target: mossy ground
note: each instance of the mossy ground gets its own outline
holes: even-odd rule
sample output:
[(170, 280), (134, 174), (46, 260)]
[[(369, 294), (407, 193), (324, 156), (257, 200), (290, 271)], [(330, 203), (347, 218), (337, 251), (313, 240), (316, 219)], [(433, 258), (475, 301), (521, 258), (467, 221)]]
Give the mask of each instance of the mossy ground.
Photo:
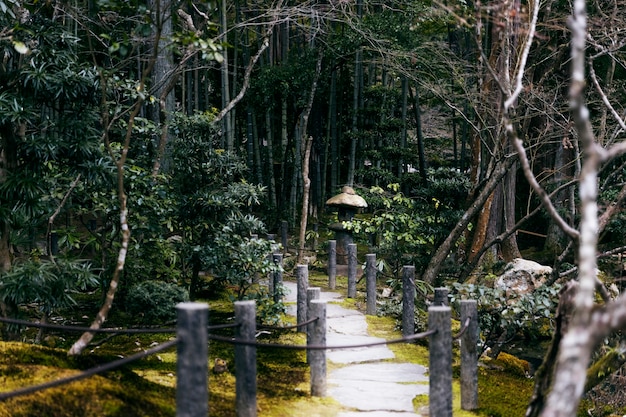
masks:
[[(62, 417), (151, 416), (175, 416), (176, 351), (172, 349), (141, 360), (121, 370), (111, 372), (67, 385), (0, 403), (0, 417), (34, 417), (49, 416)], [(154, 343), (163, 343), (173, 335), (161, 334), (106, 337), (101, 335), (95, 340), (98, 345), (89, 349), (80, 357), (67, 357), (66, 352), (77, 335), (50, 333), (54, 348), (18, 343), (0, 342), (0, 391), (6, 392), (17, 388), (50, 381), (145, 349)], [(331, 399), (312, 398), (309, 394), (309, 372), (303, 351), (271, 349), (258, 349), (258, 415), (266, 417), (333, 417), (343, 408)], [(459, 383), (453, 383), (454, 417), (487, 416), (522, 417), (532, 391), (533, 380), (502, 365), (479, 368), (479, 410), (472, 412), (460, 410)], [(232, 345), (221, 342), (209, 342), (209, 366), (217, 357), (228, 362), (228, 373), (209, 373), (209, 404), (211, 417), (229, 417), (235, 415), (235, 399), (234, 354)], [(395, 361), (428, 365), (427, 340), (410, 344), (389, 344), (396, 357)], [(367, 316), (370, 334), (389, 340), (400, 337), (395, 320), (389, 317)], [(210, 300), (210, 323), (224, 323), (233, 321), (232, 302), (223, 297)], [(260, 336), (263, 342), (291, 344), (305, 344), (304, 335), (288, 330)], [(87, 301), (85, 310), (73, 312), (65, 318), (70, 323), (88, 324), (89, 318), (83, 317), (85, 311), (97, 311), (97, 300), (80, 300)], [(363, 280), (357, 286), (357, 297), (342, 302), (345, 307), (365, 311), (364, 286)], [(115, 311), (106, 325), (110, 326), (131, 327), (133, 319)], [(309, 276), (310, 286), (328, 287), (327, 275), (314, 272)], [(347, 277), (338, 276), (336, 292), (347, 292)], [(419, 396), (413, 401), (417, 410), (428, 404), (428, 396)], [(34, 338), (34, 330), (22, 335), (27, 339)], [(224, 335), (232, 334), (232, 330), (225, 329), (216, 333)], [(455, 358), (455, 370), (458, 375), (458, 362)], [(285, 318), (288, 323), (294, 318)]]
[[(0, 417), (104, 417), (108, 416), (123, 417), (162, 417), (176, 415), (176, 349), (172, 348), (128, 365), (122, 369), (0, 403)], [(154, 334), (98, 336), (94, 339), (95, 344), (87, 349), (81, 356), (67, 357), (67, 350), (78, 335), (49, 332), (47, 341), (57, 347), (53, 348), (26, 343), (0, 342), (0, 391), (5, 392), (58, 379), (132, 354), (168, 340), (175, 336), (168, 334)], [(285, 416), (328, 417), (336, 415), (341, 407), (331, 399), (312, 398), (309, 394), (309, 371), (304, 351), (259, 348), (257, 352), (258, 389), (257, 400), (259, 415), (270, 417)], [(209, 368), (217, 357), (227, 362), (229, 371), (221, 373), (209, 372), (209, 408), (211, 417), (230, 417), (235, 415), (235, 377), (233, 345), (212, 340), (209, 344)], [(233, 305), (227, 296), (209, 301), (209, 322), (216, 324), (233, 322)], [(305, 335), (291, 331), (273, 331), (259, 336), (262, 342), (296, 345), (306, 344)], [(83, 314), (98, 305), (85, 298), (84, 310), (73, 312), (65, 318), (67, 322), (84, 325), (91, 320)], [(107, 322), (107, 327), (135, 327), (133, 319), (116, 310)], [(33, 340), (36, 330), (28, 330), (21, 335), (26, 340)], [(232, 337), (232, 328), (211, 332)], [(295, 320), (290, 317), (285, 317), (286, 324)]]

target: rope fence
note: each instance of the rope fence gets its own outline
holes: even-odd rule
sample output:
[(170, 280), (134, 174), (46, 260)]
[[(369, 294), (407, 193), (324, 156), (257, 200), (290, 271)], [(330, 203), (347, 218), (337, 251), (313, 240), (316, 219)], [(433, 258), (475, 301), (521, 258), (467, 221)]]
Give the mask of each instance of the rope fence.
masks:
[[(4, 317), (0, 317), (0, 322), (28, 327), (63, 331), (70, 332), (81, 332), (119, 334), (160, 334), (169, 333), (174, 334), (178, 330), (175, 328), (95, 328), (78, 326), (56, 325), (57, 324), (41, 323)], [(208, 331), (235, 328), (241, 324), (237, 323), (226, 323), (228, 324), (211, 325), (206, 327)]]
[[(176, 328), (94, 328), (43, 323), (0, 317), (0, 322), (11, 324), (64, 331), (125, 334), (158, 333), (176, 333), (176, 338), (152, 348), (115, 361), (97, 366), (69, 377), (0, 394), (0, 401), (63, 385), (118, 368), (172, 347), (177, 346), (177, 374), (176, 393), (177, 415), (206, 417), (208, 410), (208, 358), (209, 340), (234, 344), (235, 352), (236, 408), (238, 417), (256, 417), (256, 352), (258, 348), (305, 350), (310, 368), (311, 396), (326, 396), (326, 352), (330, 350), (363, 349), (384, 345), (413, 342), (419, 339), (429, 338), (429, 416), (434, 417), (452, 417), (452, 346), (457, 339), (461, 348), (461, 408), (469, 410), (477, 408), (477, 354), (478, 334), (477, 303), (473, 300), (461, 300), (461, 318), (462, 326), (457, 334), (451, 334), (451, 310), (447, 303), (447, 288), (435, 288), (435, 300), (428, 309), (428, 330), (415, 334), (414, 323), (414, 267), (405, 267), (403, 277), (404, 291), (403, 305), (408, 304), (411, 308), (403, 308), (402, 338), (357, 344), (331, 345), (326, 344), (326, 301), (319, 300), (319, 288), (308, 288), (308, 271), (301, 267), (298, 272), (297, 323), (292, 326), (257, 326), (264, 329), (285, 330), (296, 329), (307, 334), (307, 345), (294, 345), (258, 342), (257, 337), (256, 304), (253, 300), (235, 302), (235, 323), (208, 325), (208, 304), (184, 302), (177, 306), (178, 318)], [(219, 336), (209, 332), (229, 328), (234, 328), (234, 337)], [(375, 281), (374, 268), (368, 268), (368, 285)], [(374, 261), (370, 256), (368, 264)]]
[[(378, 342), (374, 342), (359, 344), (337, 345), (292, 345), (268, 343), (259, 342), (208, 334), (208, 339), (236, 345), (250, 346), (260, 348), (272, 348), (290, 350), (346, 350), (364, 348), (375, 347), (385, 345), (404, 343), (409, 343), (419, 339), (423, 339), (436, 333), (438, 330), (430, 330), (428, 331), (396, 339), (386, 340)], [(315, 322), (316, 320), (311, 321)]]

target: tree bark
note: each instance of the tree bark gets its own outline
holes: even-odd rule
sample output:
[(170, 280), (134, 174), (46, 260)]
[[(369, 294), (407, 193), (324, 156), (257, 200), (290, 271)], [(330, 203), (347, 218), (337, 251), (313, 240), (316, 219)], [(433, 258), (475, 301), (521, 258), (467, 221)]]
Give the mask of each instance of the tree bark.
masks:
[(433, 284), (445, 260), (456, 242), (467, 228), (471, 220), (477, 215), (489, 198), (495, 188), (515, 162), (514, 158), (508, 157), (497, 162), (493, 172), (469, 207), (462, 216), (448, 236), (436, 250), (422, 275), (422, 280), (430, 284)]
[(170, 0), (151, 0), (151, 9), (155, 11), (154, 20), (156, 23), (154, 38), (156, 43), (156, 58), (152, 76), (155, 87), (154, 95), (158, 98), (158, 105), (153, 107), (152, 119), (161, 129), (160, 137), (156, 141), (156, 154), (154, 160), (152, 172), (153, 176), (156, 176), (160, 170), (162, 165), (166, 147), (169, 140), (169, 133), (168, 128), (171, 115), (175, 110), (175, 100), (172, 81), (175, 75), (174, 73), (173, 52), (168, 46), (172, 33), (172, 4)]
[[(223, 60), (221, 64), (221, 86), (222, 108), (224, 109), (230, 104), (230, 85), (229, 62), (227, 50), (225, 50), (223, 54)], [(232, 121), (230, 115), (226, 114), (222, 119), (222, 144), (225, 149), (230, 151), (234, 151), (234, 132), (232, 132)], [(227, 43), (227, 0), (222, 0), (220, 7), (220, 38), (222, 42)]]
[[(361, 46), (358, 46), (355, 55), (353, 82), (353, 108), (351, 133), (348, 175), (346, 185), (353, 187), (355, 178), (356, 162), (359, 125), (359, 112), (362, 93), (363, 77), (363, 65), (362, 60), (363, 50)], [(361, 21), (363, 10), (363, 0), (357, 0), (356, 4), (357, 10), (357, 16)]]
[(320, 49), (317, 60), (315, 73), (309, 94), (308, 101), (302, 115), (301, 138), (305, 150), (302, 165), (303, 194), (300, 225), (299, 238), (298, 264), (303, 264), (304, 260), (304, 254), (308, 216), (310, 188), (309, 169), (311, 149), (313, 138), (307, 135), (309, 117), (311, 112), (319, 78), (321, 73), (321, 69), (323, 54)]
[(413, 95), (412, 89), (409, 89), (409, 92), (414, 102), (414, 106), (413, 106), (416, 125), (416, 129), (418, 148), (419, 170), (420, 174), (423, 184), (427, 184), (427, 170), (424, 145), (424, 139), (422, 130), (421, 111), (420, 107), (419, 90), (419, 86), (415, 83), (415, 94)]
[[(102, 91), (101, 112), (102, 125), (104, 129), (102, 136), (105, 148), (109, 154), (110, 158), (115, 162), (117, 175), (117, 195), (120, 208), (120, 222), (121, 238), (116, 265), (103, 304), (89, 328), (98, 330), (106, 320), (111, 309), (119, 284), (124, 267), (130, 239), (130, 228), (128, 222), (127, 196), (124, 183), (125, 167), (134, 127), (134, 123), (144, 104), (143, 94), (139, 94), (130, 111), (128, 118), (126, 130), (119, 157), (117, 157), (110, 140), (109, 131), (111, 124), (110, 110), (107, 101), (107, 84), (105, 75), (101, 70), (100, 77)], [(91, 341), (95, 334), (91, 332), (86, 332), (69, 348), (68, 355), (79, 355)], [(137, 88), (138, 92), (144, 93), (146, 80), (152, 72), (155, 61), (153, 53), (153, 57), (144, 69), (139, 79)]]

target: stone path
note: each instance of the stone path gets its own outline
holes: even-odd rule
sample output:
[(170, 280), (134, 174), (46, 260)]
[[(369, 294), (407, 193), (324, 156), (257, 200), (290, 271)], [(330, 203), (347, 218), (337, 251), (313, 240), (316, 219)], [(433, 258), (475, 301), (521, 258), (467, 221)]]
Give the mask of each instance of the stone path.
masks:
[[(391, 362), (395, 354), (385, 345), (375, 347), (328, 351), (327, 358), (330, 362), (340, 365), (329, 372), (327, 381), (328, 385), (328, 395), (336, 400), (350, 411), (341, 412), (337, 417), (397, 417), (420, 416), (414, 412), (412, 401), (415, 396), (428, 393), (428, 378), (425, 374), (427, 370), (424, 366), (414, 364)], [(365, 315), (357, 311), (344, 308), (334, 302), (342, 301), (342, 294), (322, 291), (320, 298), (327, 301), (327, 345), (355, 345), (375, 342), (384, 340), (368, 335)], [(289, 292), (286, 297), (286, 302), (295, 302), (297, 298), (297, 287), (295, 282), (284, 282)], [(296, 305), (288, 305), (288, 313), (295, 315)]]

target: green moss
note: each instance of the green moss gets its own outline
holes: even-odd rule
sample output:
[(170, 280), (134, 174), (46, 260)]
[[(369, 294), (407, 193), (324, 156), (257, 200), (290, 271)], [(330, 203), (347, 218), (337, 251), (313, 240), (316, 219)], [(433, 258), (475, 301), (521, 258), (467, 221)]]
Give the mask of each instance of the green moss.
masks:
[[(51, 416), (65, 417), (128, 416), (173, 416), (175, 412), (175, 391), (142, 379), (130, 371), (118, 371), (100, 375), (59, 387), (37, 392), (27, 396), (19, 397), (0, 403), (0, 417), (20, 417)], [(21, 365), (26, 372), (20, 373), (19, 378), (3, 378), (2, 391), (10, 391), (20, 387), (38, 384), (75, 374), (77, 371), (38, 365)], [(141, 398), (140, 402), (135, 400)]]
[[(428, 366), (429, 360), (429, 353), (424, 341), (418, 341), (415, 343), (400, 343), (387, 345), (394, 354), (397, 362), (406, 362), (419, 364), (424, 366)], [(388, 340), (398, 339), (402, 337), (401, 332), (395, 329), (395, 319), (390, 317), (366, 316), (370, 335)]]
[(479, 410), (481, 415), (509, 417), (523, 417), (532, 394), (533, 386), (533, 380), (528, 378), (517, 375), (505, 370), (479, 368), (478, 388), (479, 390)]
[(501, 352), (496, 359), (491, 363), (495, 366), (502, 368), (502, 370), (513, 375), (520, 377), (524, 377), (528, 375), (530, 370), (530, 366), (528, 362), (524, 360), (518, 358), (505, 352)]

